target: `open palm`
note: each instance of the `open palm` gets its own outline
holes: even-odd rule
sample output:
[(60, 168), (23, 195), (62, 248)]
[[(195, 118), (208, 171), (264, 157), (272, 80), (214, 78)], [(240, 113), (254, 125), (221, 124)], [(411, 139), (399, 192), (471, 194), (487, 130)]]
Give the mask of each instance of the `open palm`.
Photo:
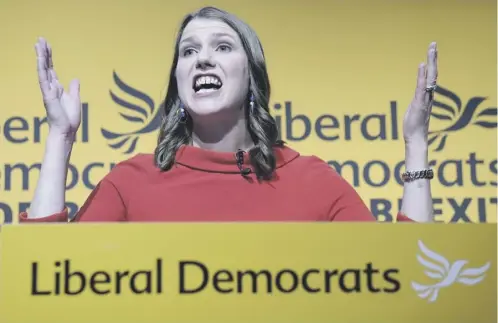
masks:
[(428, 132), (433, 100), (433, 90), (430, 88), (436, 85), (438, 75), (437, 56), (437, 46), (435, 42), (430, 44), (427, 54), (427, 63), (423, 63), (419, 65), (416, 90), (415, 95), (409, 106), (404, 118), (403, 126), (403, 130), (405, 142), (420, 142), (427, 143)]
[(45, 39), (40, 38), (35, 46), (37, 57), (38, 80), (42, 94), (48, 121), (51, 131), (57, 131), (64, 135), (73, 135), (76, 133), (81, 121), (81, 103), (79, 89), (79, 81), (75, 80), (71, 81), (68, 92), (66, 92), (60, 83), (53, 66), (52, 53), (52, 49)]

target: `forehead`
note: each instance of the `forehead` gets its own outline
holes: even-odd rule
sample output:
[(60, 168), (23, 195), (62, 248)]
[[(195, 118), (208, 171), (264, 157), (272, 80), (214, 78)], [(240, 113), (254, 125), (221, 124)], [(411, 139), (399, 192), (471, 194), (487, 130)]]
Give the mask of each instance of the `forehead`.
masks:
[(188, 39), (197, 37), (201, 38), (208, 37), (214, 37), (222, 35), (227, 35), (231, 36), (236, 39), (239, 38), (237, 34), (230, 26), (223, 22), (219, 20), (213, 19), (199, 18), (195, 18), (187, 24), (182, 34), (181, 41)]

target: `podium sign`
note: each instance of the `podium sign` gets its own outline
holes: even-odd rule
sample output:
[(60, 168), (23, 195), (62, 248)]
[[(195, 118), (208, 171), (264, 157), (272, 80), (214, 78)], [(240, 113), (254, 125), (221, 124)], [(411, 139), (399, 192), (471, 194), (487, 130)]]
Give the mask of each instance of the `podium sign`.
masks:
[(496, 322), (497, 300), (496, 256), (497, 252), (496, 224), (471, 225), (351, 223), (245, 224), (82, 224), (66, 225), (20, 225), (4, 226), (1, 233), (0, 296), (0, 321), (11, 323), (138, 323), (166, 322), (185, 323), (281, 323), (345, 322), (370, 323), (401, 322), (405, 323)]

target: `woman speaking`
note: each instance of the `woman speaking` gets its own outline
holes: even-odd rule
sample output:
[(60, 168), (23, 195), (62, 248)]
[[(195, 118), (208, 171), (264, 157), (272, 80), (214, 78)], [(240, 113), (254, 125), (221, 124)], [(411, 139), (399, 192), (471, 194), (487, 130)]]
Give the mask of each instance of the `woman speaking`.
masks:
[[(206, 7), (184, 17), (177, 37), (157, 145), (153, 154), (139, 154), (120, 163), (100, 181), (72, 221), (343, 221), (377, 221), (354, 189), (325, 162), (314, 156), (303, 156), (278, 140), (278, 131), (275, 121), (269, 113), (270, 86), (263, 49), (258, 37), (251, 27), (233, 15), (217, 8)], [(73, 79), (66, 92), (59, 82), (53, 66), (51, 46), (41, 38), (36, 45), (39, 82), (50, 128), (39, 178), (29, 212), (20, 213), (20, 222), (68, 222), (68, 211), (65, 207), (65, 184), (72, 147), (81, 120), (79, 82)], [(404, 119), (405, 163), (403, 204), (398, 216), (399, 221), (431, 222), (433, 216), (432, 201), (429, 182), (433, 175), (428, 167), (427, 144), (428, 127), (437, 74), (437, 50), (434, 42), (428, 49), (427, 62), (419, 66), (415, 93)]]

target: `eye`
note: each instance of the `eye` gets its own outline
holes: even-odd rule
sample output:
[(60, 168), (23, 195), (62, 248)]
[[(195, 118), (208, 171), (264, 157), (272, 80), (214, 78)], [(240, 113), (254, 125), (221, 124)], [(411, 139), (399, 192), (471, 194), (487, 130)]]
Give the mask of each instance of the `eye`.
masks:
[(182, 53), (183, 53), (183, 57), (184, 55), (185, 57), (190, 55), (194, 53), (194, 49), (192, 48), (187, 48), (185, 49), (184, 49)]
[(232, 48), (231, 47), (231, 46), (226, 44), (222, 44), (218, 46), (217, 50), (221, 51), (222, 52), (230, 52)]

